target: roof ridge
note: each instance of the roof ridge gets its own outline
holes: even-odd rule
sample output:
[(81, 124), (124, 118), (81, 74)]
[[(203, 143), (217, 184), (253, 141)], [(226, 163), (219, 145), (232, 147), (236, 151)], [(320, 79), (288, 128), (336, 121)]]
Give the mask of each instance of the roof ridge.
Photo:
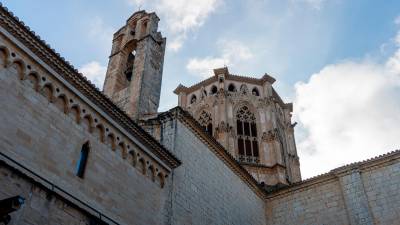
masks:
[(301, 181), (300, 183), (306, 182), (320, 177), (334, 173), (340, 170), (341, 170), (355, 166), (357, 166), (368, 163), (380, 160), (392, 155), (398, 154), (400, 153), (400, 149), (395, 149), (397, 150), (390, 151), (386, 153), (382, 154), (366, 159), (359, 161), (346, 164), (342, 166), (340, 166), (329, 171), (321, 174), (316, 175)]
[[(163, 146), (152, 136), (148, 133), (127, 115), (127, 113), (117, 106), (109, 97), (104, 94), (69, 62), (39, 36), (33, 31), (29, 27), (10, 11), (0, 2), (0, 11), (4, 12), (6, 17), (3, 20), (12, 20), (7, 22), (16, 24), (14, 28), (10, 27), (14, 24), (5, 24), (12, 29), (18, 29), (19, 32), (15, 35), (23, 44), (40, 58), (45, 61), (50, 61), (49, 66), (57, 72), (71, 84), (74, 86), (88, 98), (97, 105), (114, 119), (121, 124), (123, 128), (132, 133), (139, 138), (153, 146), (155, 155), (165, 160), (173, 167), (178, 166), (181, 162), (177, 157)], [(45, 58), (40, 57), (40, 53), (44, 55), (51, 54)], [(60, 73), (64, 70), (67, 73)], [(12, 32), (6, 28), (4, 28), (9, 32)], [(33, 42), (33, 44), (29, 43), (28, 41)], [(31, 50), (33, 48), (38, 51)], [(57, 61), (61, 63), (60, 65)]]

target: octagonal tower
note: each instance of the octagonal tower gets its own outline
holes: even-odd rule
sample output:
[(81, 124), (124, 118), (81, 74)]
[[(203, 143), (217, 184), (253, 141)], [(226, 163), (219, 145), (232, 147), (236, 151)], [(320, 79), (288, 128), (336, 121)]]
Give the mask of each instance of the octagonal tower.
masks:
[(259, 182), (263, 182), (268, 185), (288, 184), (300, 181), (301, 177), (299, 163), (294, 136), (294, 125), (291, 121), (292, 104), (283, 102), (272, 86), (275, 81), (273, 77), (266, 74), (259, 79), (230, 74), (227, 67), (214, 70), (213, 76), (190, 87), (179, 85), (173, 92), (179, 96), (178, 105), (186, 110), (203, 126), (205, 130), (230, 152)]

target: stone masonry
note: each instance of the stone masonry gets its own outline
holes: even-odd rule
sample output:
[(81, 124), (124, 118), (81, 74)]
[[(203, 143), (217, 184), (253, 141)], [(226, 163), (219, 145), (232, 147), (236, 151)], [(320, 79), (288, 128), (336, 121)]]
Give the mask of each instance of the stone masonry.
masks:
[(349, 224), (353, 225), (392, 224), (397, 224), (400, 220), (399, 209), (400, 211), (400, 198), (399, 194), (400, 186), (400, 150), (377, 158), (335, 169), (328, 173), (299, 183), (288, 188), (270, 193), (266, 199), (267, 213), (267, 224), (276, 225), (283, 224), (287, 225), (292, 224)]
[(265, 73), (260, 79), (230, 74), (227, 67), (215, 69), (213, 76), (190, 87), (179, 85), (174, 91), (178, 96), (179, 106), (186, 110), (222, 145), (260, 182), (269, 186), (284, 185), (301, 181), (299, 157), (297, 153), (294, 136), (294, 125), (291, 120), (292, 104), (283, 102), (272, 86), (276, 79)]
[[(163, 113), (157, 113), (160, 91), (164, 53), (166, 41), (157, 30), (158, 16), (142, 11), (135, 13), (115, 35), (103, 94), (71, 65), (0, 4), (0, 200), (19, 195), (26, 201), (18, 211), (10, 213), (12, 225), (72, 224), (197, 225), (208, 224), (223, 225), (358, 224), (374, 224), (397, 225), (400, 220), (400, 150), (373, 159), (341, 167), (311, 179), (301, 181), (299, 166), (290, 114), (292, 106), (283, 102), (271, 86), (274, 80), (268, 74), (259, 79), (228, 74), (227, 68), (217, 69), (214, 77), (188, 88), (181, 86), (175, 91), (179, 94), (179, 106)], [(243, 155), (239, 147), (239, 139), (255, 141), (244, 147), (250, 152)], [(243, 134), (237, 131), (240, 126), (246, 127)], [(230, 83), (239, 87), (235, 92)], [(259, 155), (254, 154), (258, 145)], [(194, 94), (198, 104), (192, 101)]]
[(159, 105), (163, 64), (166, 40), (157, 29), (159, 19), (155, 13), (147, 13), (144, 11), (138, 11), (131, 16), (127, 21), (125, 25), (114, 34), (111, 54), (110, 57), (103, 91), (108, 96), (120, 107), (128, 113), (132, 118), (136, 119), (142, 116), (156, 113)]

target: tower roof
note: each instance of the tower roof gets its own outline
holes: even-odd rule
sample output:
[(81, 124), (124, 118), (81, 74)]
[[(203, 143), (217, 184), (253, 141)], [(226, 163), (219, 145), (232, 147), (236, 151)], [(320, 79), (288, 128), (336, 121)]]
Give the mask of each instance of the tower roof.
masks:
[(214, 72), (214, 76), (213, 76), (193, 85), (189, 87), (183, 86), (185, 85), (179, 84), (178, 86), (174, 91), (175, 94), (179, 94), (181, 92), (188, 93), (193, 91), (203, 86), (205, 86), (214, 82), (218, 80), (218, 76), (220, 75), (224, 75), (225, 79), (228, 80), (236, 81), (254, 84), (258, 85), (262, 85), (267, 82), (271, 83), (272, 84), (277, 80), (271, 76), (266, 73), (260, 78), (250, 77), (252, 76), (246, 76), (231, 74), (229, 72), (228, 67), (224, 67), (220, 68), (217, 68), (213, 70)]

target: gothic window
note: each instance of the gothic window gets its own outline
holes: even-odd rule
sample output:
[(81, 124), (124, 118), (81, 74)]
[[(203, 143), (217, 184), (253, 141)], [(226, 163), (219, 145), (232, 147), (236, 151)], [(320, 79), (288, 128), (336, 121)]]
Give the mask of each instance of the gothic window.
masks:
[(237, 112), (236, 116), (237, 136), (238, 137), (237, 141), (238, 145), (239, 161), (251, 163), (259, 163), (259, 153), (257, 136), (257, 132), (256, 119), (254, 115), (247, 106), (242, 106)]
[(77, 167), (76, 175), (81, 178), (83, 178), (87, 162), (89, 151), (90, 149), (89, 142), (85, 142), (87, 143), (84, 143), (81, 149), (80, 156), (80, 158), (78, 162)]
[(134, 70), (134, 63), (136, 54), (136, 50), (134, 50), (128, 54), (128, 60), (127, 58), (126, 68), (125, 73), (124, 71), (127, 80), (130, 81), (131, 81)]
[(252, 94), (255, 96), (259, 96), (259, 92), (257, 88), (255, 86), (252, 90)]
[(212, 123), (212, 119), (211, 114), (206, 112), (207, 111), (202, 111), (200, 115), (199, 116), (198, 121), (200, 124), (205, 130), (205, 131), (211, 135), (212, 135), (213, 131)]
[(228, 89), (229, 92), (236, 92), (236, 88), (234, 84), (230, 83), (232, 84), (229, 84)]
[(214, 84), (211, 88), (210, 93), (211, 95), (216, 94), (218, 90), (216, 86)]
[(191, 104), (195, 103), (197, 99), (196, 95), (192, 95), (190, 102)]

